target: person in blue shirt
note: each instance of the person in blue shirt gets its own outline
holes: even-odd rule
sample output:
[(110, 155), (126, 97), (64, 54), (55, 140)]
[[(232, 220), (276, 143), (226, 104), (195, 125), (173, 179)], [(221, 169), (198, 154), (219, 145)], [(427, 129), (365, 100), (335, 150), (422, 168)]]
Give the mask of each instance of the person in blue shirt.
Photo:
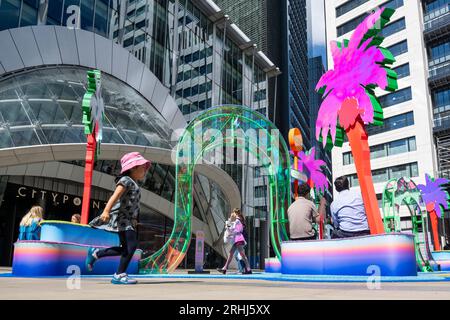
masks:
[(20, 223), (19, 232), (19, 240), (40, 240), (40, 235), (41, 230), (40, 223), (43, 218), (43, 208), (39, 206), (33, 206), (30, 210), (22, 219)]
[(335, 229), (332, 234), (332, 239), (339, 238), (345, 238), (370, 235), (367, 218), (361, 192), (356, 189), (350, 190), (348, 178), (343, 176), (336, 179), (334, 183), (337, 193), (334, 197), (334, 200), (331, 204), (330, 208)]

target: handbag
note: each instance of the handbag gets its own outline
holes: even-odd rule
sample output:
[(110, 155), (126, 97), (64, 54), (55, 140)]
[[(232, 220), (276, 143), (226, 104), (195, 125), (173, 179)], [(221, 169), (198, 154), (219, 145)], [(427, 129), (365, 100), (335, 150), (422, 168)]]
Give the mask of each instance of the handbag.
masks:
[(234, 234), (231, 230), (231, 225), (227, 222), (225, 227), (224, 238), (224, 243), (227, 244), (233, 244), (234, 242)]

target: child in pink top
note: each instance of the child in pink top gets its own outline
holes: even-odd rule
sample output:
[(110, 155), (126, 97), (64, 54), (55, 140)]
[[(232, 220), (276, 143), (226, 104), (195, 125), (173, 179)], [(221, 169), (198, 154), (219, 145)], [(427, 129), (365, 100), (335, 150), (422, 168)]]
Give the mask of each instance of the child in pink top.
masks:
[(239, 209), (234, 209), (230, 216), (230, 220), (232, 224), (229, 230), (231, 231), (234, 236), (234, 242), (224, 267), (222, 268), (218, 268), (217, 270), (222, 273), (225, 274), (232, 259), (237, 249), (245, 263), (245, 269), (243, 274), (251, 274), (252, 272), (247, 258), (245, 254), (244, 246), (246, 245), (244, 234), (245, 224), (245, 220), (242, 214)]

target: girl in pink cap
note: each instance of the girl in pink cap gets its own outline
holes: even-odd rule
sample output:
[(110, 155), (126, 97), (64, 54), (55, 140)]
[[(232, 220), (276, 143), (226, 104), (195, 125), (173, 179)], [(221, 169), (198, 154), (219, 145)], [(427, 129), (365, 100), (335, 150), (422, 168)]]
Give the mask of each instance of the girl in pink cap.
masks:
[(140, 209), (140, 203), (141, 195), (140, 188), (137, 182), (144, 180), (150, 165), (150, 161), (146, 160), (139, 152), (134, 152), (124, 155), (121, 159), (121, 174), (116, 180), (116, 188), (99, 219), (106, 224), (111, 218), (111, 211), (117, 211), (117, 229), (120, 241), (120, 247), (114, 247), (105, 249), (89, 248), (86, 260), (86, 266), (89, 271), (93, 271), (94, 263), (99, 259), (110, 256), (121, 256), (120, 263), (117, 271), (114, 275), (111, 281), (114, 284), (136, 284), (137, 281), (129, 278), (126, 272), (128, 266), (134, 254), (138, 244), (137, 237), (137, 225)]

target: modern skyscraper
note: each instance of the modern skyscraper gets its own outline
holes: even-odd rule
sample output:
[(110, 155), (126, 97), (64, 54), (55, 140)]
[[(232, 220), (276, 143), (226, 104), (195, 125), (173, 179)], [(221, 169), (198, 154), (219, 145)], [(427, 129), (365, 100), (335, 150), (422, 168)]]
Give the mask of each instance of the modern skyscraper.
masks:
[[(437, 171), (436, 175), (440, 177), (450, 178), (450, 2), (447, 0), (435, 0), (433, 1), (422, 1), (423, 15), (423, 30), (426, 48), (428, 64), (428, 83), (430, 91), (433, 122), (433, 129), (437, 158)], [(444, 220), (444, 228), (442, 233), (446, 236), (445, 242), (450, 243), (450, 220), (447, 213)], [(450, 191), (450, 186), (447, 186), (447, 191)]]
[[(378, 0), (374, 1), (362, 0), (334, 0), (326, 2), (327, 40), (350, 38), (352, 32), (363, 19), (377, 7), (385, 7), (397, 9), (390, 22), (381, 32), (385, 39), (382, 45), (391, 51), (395, 58), (394, 70), (397, 72), (399, 88), (395, 93), (387, 93), (380, 90), (376, 92), (384, 111), (384, 124), (380, 126), (368, 126), (373, 178), (377, 195), (381, 206), (381, 195), (388, 180), (403, 177), (411, 177), (417, 183), (424, 183), (426, 173), (436, 176), (443, 174), (439, 170), (447, 170), (449, 161), (448, 143), (450, 124), (447, 120), (450, 100), (449, 74), (450, 48), (449, 36), (450, 16), (448, 0), (421, 1), (417, 0)], [(333, 176), (349, 175), (352, 187), (358, 183), (349, 145), (346, 141), (342, 148), (333, 148)], [(409, 217), (406, 213), (402, 220), (402, 226), (406, 228), (410, 227)], [(333, 67), (333, 60), (328, 50), (329, 69)], [(433, 131), (436, 137), (438, 154), (434, 142)]]
[[(324, 170), (330, 185), (332, 186), (332, 169), (331, 152), (325, 150), (315, 137), (315, 129), (318, 111), (323, 98), (315, 89), (318, 82), (325, 71), (327, 65), (325, 15), (325, 0), (306, 0), (307, 16), (308, 50), (308, 77), (309, 87), (308, 92), (309, 96), (310, 130), (309, 134), (311, 141), (311, 146), (316, 148), (316, 157), (326, 162), (326, 166)], [(327, 199), (331, 201), (332, 193), (332, 187), (328, 189)]]
[(250, 39), (256, 43), (259, 49), (266, 53), (268, 52), (268, 19), (267, 21), (268, 13), (268, 0), (216, 0), (217, 5), (225, 10), (225, 11)]

